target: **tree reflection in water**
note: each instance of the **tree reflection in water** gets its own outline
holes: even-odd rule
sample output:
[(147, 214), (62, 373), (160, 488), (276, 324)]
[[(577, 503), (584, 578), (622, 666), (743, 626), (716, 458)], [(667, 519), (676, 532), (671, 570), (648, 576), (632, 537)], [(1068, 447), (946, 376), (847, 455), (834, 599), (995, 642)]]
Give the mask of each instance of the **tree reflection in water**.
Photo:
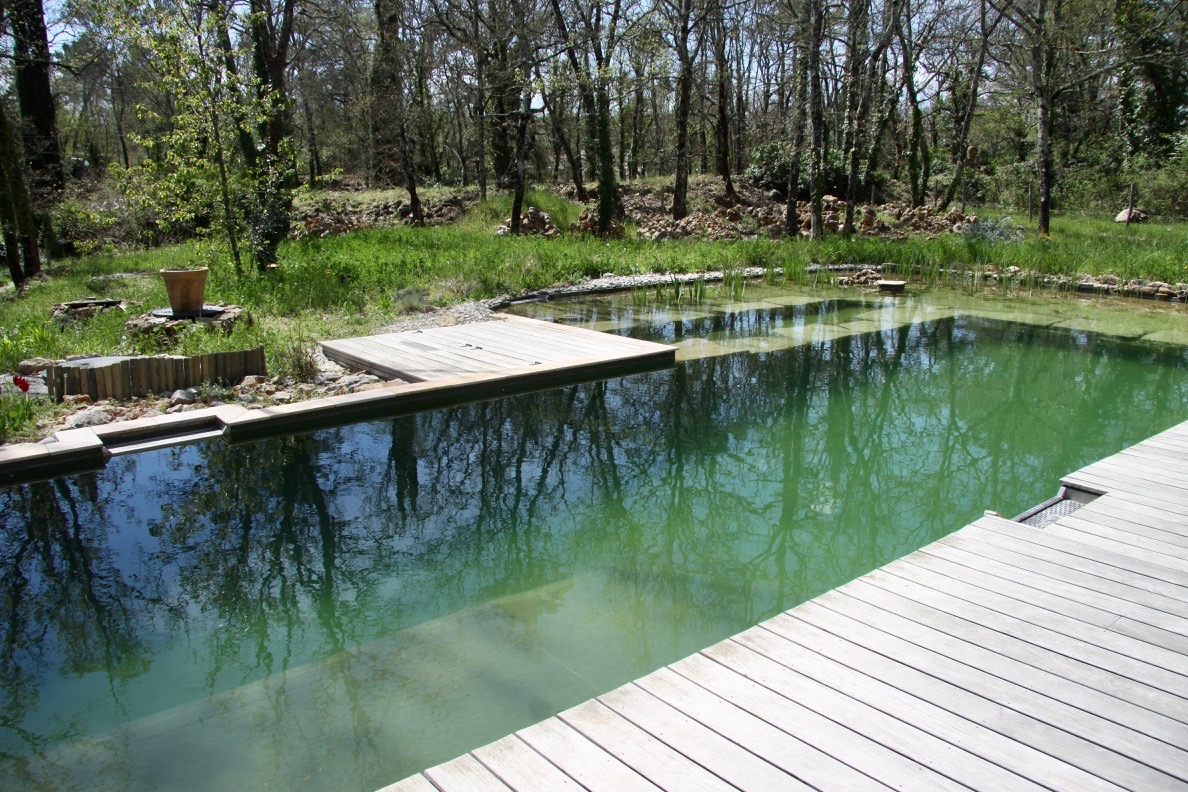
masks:
[[(1089, 336), (949, 318), (763, 353), (705, 357), (666, 371), (231, 448), (213, 443), (116, 459), (104, 472), (0, 491), (1, 786), (5, 789), (290, 786), (370, 789), (496, 737), (687, 654), (935, 539), (989, 508), (1015, 512), (1051, 494), (1060, 475), (1185, 418), (1184, 352), (1124, 346)], [(687, 319), (672, 332), (721, 337), (770, 332), (826, 309), (817, 306)]]

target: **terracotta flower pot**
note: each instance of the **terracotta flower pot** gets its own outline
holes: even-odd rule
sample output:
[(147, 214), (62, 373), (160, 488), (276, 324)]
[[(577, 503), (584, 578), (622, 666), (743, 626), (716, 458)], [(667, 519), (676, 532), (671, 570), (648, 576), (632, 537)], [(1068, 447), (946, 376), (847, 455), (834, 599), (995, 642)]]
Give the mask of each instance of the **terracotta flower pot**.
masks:
[(189, 270), (173, 270), (161, 269), (159, 272), (164, 281), (171, 309), (175, 315), (198, 313), (203, 309), (205, 297), (205, 285), (208, 268), (203, 267)]

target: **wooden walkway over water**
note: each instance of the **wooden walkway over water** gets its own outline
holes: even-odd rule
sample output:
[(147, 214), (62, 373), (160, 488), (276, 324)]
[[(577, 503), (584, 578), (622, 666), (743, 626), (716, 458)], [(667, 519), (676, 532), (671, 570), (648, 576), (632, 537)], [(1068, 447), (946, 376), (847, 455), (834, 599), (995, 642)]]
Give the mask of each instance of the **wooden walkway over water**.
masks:
[(384, 378), (418, 382), (452, 379), (469, 375), (487, 375), (532, 368), (543, 376), (552, 371), (562, 369), (571, 370), (585, 364), (608, 377), (628, 369), (673, 365), (676, 348), (647, 341), (510, 315), (502, 315), (489, 321), (320, 342), (327, 358), (349, 367), (363, 369)]
[(1082, 790), (1188, 789), (1188, 422), (1066, 477), (1065, 483), (1103, 496), (1041, 530), (989, 515), (929, 546), (680, 662), (452, 761), (388, 787), (385, 792), (433, 790), (840, 790)]

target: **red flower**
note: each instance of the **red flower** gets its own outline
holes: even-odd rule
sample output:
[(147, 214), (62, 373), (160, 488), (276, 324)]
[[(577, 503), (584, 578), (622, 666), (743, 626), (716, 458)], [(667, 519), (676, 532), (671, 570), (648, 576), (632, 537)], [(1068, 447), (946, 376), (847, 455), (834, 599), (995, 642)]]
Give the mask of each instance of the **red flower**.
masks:
[(12, 382), (17, 388), (23, 392), (28, 392), (29, 388), (29, 382), (23, 377), (15, 374), (12, 378)]

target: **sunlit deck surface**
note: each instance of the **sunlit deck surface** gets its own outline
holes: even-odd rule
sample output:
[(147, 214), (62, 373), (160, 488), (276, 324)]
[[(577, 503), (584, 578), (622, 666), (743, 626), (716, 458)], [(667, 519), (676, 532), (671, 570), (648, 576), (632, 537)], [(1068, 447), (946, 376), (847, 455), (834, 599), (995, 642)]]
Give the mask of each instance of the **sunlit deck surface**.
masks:
[(470, 753), (385, 788), (385, 792), (424, 790), (822, 789), (1153, 790), (1188, 786), (1188, 426), (1187, 422), (1066, 477), (1064, 484), (1102, 496), (1040, 530), (991, 515), (886, 566), (666, 668)]
[(320, 342), (326, 357), (345, 366), (362, 369), (387, 379), (396, 378), (412, 382), (429, 382), (476, 375), (495, 385), (503, 372), (544, 378), (567, 373), (579, 374), (594, 371), (608, 375), (669, 365), (675, 361), (675, 349), (667, 345), (510, 315), (501, 315), (489, 321)]

